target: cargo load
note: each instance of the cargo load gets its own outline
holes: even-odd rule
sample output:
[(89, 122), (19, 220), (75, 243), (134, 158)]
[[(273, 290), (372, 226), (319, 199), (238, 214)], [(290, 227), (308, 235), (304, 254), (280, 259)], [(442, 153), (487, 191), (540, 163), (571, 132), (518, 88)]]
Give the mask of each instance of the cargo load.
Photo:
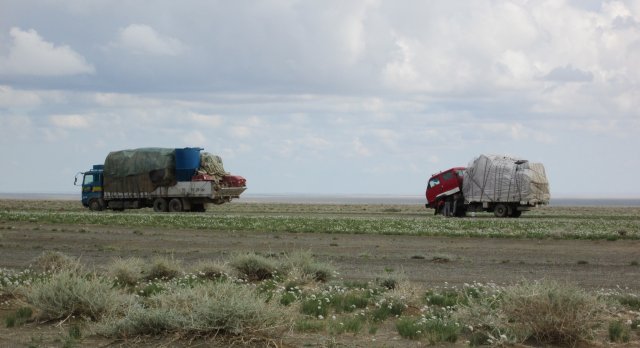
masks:
[(109, 152), (103, 164), (94, 165), (91, 170), (76, 174), (76, 184), (81, 173), (82, 175), (82, 204), (92, 210), (114, 209), (119, 210), (150, 207), (159, 212), (204, 211), (206, 203), (222, 204), (240, 196), (246, 189), (246, 178), (225, 172), (220, 156), (202, 152), (202, 148), (189, 147), (185, 148), (142, 148)]
[(550, 198), (549, 186), (544, 167), (541, 163), (533, 163), (526, 160), (507, 156), (487, 155), (481, 155), (470, 163), (465, 172), (462, 191), (466, 202), (518, 202), (534, 204), (548, 202)]
[(466, 212), (493, 212), (496, 217), (519, 217), (521, 213), (537, 206), (548, 204), (550, 199), (549, 183), (546, 176), (545, 169), (542, 164), (511, 156), (485, 155), (480, 155), (469, 163), (468, 167), (455, 167), (439, 173), (432, 175), (427, 184), (425, 195), (427, 200), (426, 207), (434, 209), (435, 214), (441, 214), (445, 216), (465, 216)]

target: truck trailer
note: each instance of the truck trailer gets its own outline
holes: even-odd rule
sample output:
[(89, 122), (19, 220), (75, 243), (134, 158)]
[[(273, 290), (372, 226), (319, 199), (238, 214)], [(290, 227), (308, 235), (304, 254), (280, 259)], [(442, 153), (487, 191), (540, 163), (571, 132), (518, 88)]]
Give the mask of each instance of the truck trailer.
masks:
[(434, 214), (442, 214), (446, 216), (465, 216), (467, 212), (493, 212), (496, 217), (520, 217), (523, 211), (527, 211), (536, 206), (548, 204), (550, 199), (549, 184), (546, 175), (544, 166), (540, 163), (535, 163), (522, 159), (508, 156), (488, 155), (481, 155), (469, 163), (468, 167), (455, 167), (434, 175), (429, 179), (425, 194), (427, 202), (424, 207), (434, 209)]
[(78, 179), (82, 175), (82, 204), (91, 210), (98, 211), (109, 209), (118, 211), (151, 207), (157, 212), (178, 212), (187, 211), (204, 212), (206, 203), (222, 204), (240, 196), (246, 189), (246, 179), (240, 176), (230, 174), (225, 171), (220, 157), (206, 152), (201, 148), (140, 148), (112, 152), (108, 154), (103, 164), (93, 165), (92, 169), (77, 174), (74, 184), (78, 185)]

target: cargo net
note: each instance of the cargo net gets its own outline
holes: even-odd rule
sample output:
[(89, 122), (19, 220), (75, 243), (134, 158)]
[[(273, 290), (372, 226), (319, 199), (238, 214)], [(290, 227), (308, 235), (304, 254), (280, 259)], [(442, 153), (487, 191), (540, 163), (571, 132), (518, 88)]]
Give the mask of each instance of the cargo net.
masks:
[(221, 157), (207, 152), (202, 152), (200, 155), (200, 167), (195, 174), (202, 175), (209, 175), (213, 177), (216, 181), (220, 181), (224, 176), (229, 175), (229, 173), (225, 171)]
[(532, 163), (526, 160), (507, 156), (487, 155), (481, 155), (470, 163), (465, 172), (463, 183), (463, 194), (467, 203), (472, 202), (518, 202), (528, 204), (547, 204), (550, 198), (549, 186), (544, 167), (541, 163)]
[(154, 190), (159, 186), (167, 186), (174, 185), (176, 181), (175, 174), (175, 153), (174, 149), (155, 148), (143, 148), (139, 149), (117, 151), (109, 153), (105, 160), (104, 169), (104, 186), (105, 192), (115, 192), (119, 193), (130, 192), (150, 192)]

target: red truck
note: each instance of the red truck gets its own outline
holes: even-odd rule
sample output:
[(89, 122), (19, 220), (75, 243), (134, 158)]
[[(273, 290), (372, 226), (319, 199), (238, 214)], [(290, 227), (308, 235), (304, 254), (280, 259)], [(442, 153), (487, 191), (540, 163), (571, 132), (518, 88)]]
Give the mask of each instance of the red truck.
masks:
[(465, 216), (467, 212), (493, 212), (496, 217), (520, 217), (523, 212), (539, 205), (547, 205), (550, 199), (549, 185), (544, 167), (541, 163), (534, 163), (523, 159), (507, 156), (481, 155), (470, 163), (468, 167), (455, 167), (434, 175), (429, 179), (425, 193), (427, 202), (425, 206), (434, 210), (435, 214), (442, 214), (446, 216)]

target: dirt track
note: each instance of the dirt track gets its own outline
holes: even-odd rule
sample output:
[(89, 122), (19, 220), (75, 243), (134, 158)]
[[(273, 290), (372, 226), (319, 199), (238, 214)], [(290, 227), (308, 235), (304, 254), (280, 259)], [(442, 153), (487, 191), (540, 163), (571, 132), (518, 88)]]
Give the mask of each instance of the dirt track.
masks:
[(195, 230), (151, 229), (114, 227), (45, 225), (37, 223), (12, 223), (11, 228), (0, 231), (0, 267), (22, 269), (45, 250), (55, 250), (79, 257), (87, 264), (100, 267), (116, 257), (137, 257), (149, 258), (155, 255), (171, 255), (187, 264), (202, 259), (216, 259), (227, 260), (233, 252), (256, 251), (267, 255), (299, 250), (310, 250), (320, 259), (332, 262), (340, 272), (340, 278), (352, 280), (373, 279), (391, 274), (398, 275), (427, 286), (457, 285), (474, 282), (494, 282), (498, 284), (511, 284), (524, 278), (531, 279), (547, 278), (572, 282), (589, 289), (627, 287), (633, 290), (640, 290), (640, 240), (599, 241), (426, 237), (412, 236), (263, 233), (252, 232), (234, 233)]

